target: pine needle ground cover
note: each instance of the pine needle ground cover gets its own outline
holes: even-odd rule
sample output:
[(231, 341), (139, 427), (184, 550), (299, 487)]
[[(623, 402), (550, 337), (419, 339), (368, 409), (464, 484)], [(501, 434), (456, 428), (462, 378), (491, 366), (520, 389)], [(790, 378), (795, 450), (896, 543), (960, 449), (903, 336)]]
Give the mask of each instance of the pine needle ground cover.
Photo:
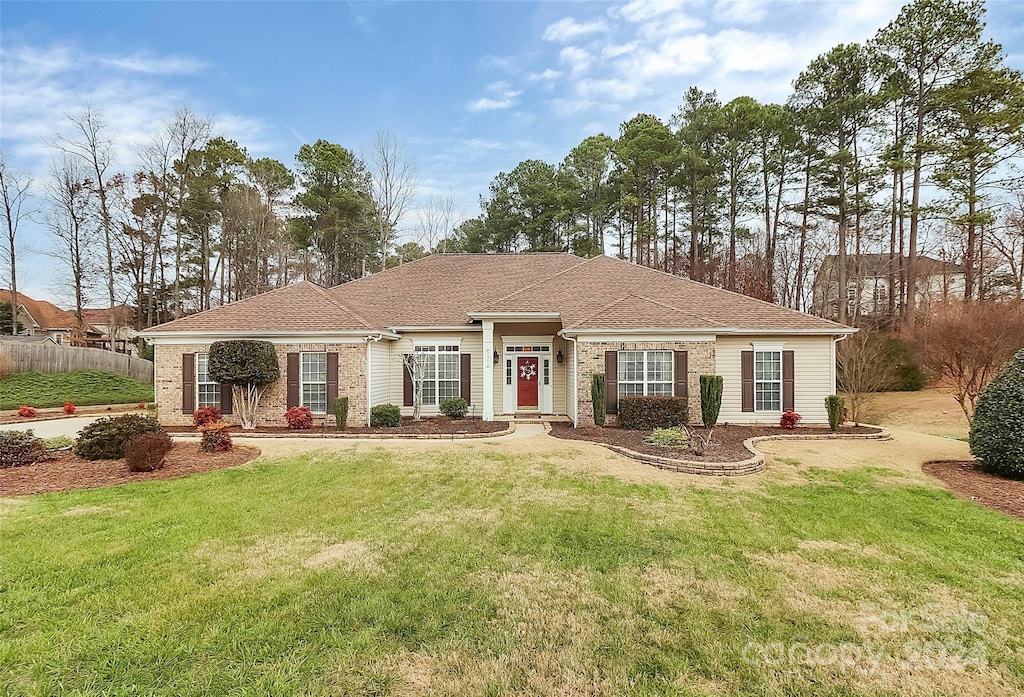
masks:
[(16, 409), (25, 404), (37, 408), (61, 407), (65, 402), (71, 402), (78, 406), (117, 404), (132, 404), (140, 402), (152, 402), (154, 398), (154, 386), (114, 372), (82, 370), (69, 373), (51, 374), (32, 372), (16, 373), (0, 380), (0, 410)]
[(370, 447), (261, 459), (250, 465), (179, 479), (0, 501), (0, 695), (162, 695), (1012, 695), (1024, 691), (1024, 525), (893, 469), (865, 467), (837, 470), (785, 461), (798, 476), (710, 484), (635, 470), (663, 482), (635, 481), (585, 469), (600, 448), (561, 444), (532, 452), (484, 444), (393, 449)]

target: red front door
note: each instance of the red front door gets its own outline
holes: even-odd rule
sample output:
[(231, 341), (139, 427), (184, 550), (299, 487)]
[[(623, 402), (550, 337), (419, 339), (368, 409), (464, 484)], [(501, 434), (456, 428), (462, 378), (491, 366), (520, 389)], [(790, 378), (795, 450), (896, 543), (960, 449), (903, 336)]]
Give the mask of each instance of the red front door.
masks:
[(517, 403), (519, 408), (538, 408), (539, 361), (537, 357), (519, 357), (517, 362), (518, 366)]

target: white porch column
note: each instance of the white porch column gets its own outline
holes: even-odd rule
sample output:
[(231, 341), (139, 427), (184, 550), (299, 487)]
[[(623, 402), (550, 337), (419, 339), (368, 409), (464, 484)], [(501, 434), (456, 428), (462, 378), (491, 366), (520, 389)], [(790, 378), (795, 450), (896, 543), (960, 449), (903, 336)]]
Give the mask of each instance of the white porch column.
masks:
[(486, 421), (493, 420), (495, 411), (493, 403), (494, 397), (493, 382), (494, 378), (493, 371), (494, 367), (493, 362), (494, 342), (493, 335), (494, 321), (484, 319), (482, 323), (482, 339), (483, 343), (482, 377), (483, 400), (482, 407), (482, 419)]

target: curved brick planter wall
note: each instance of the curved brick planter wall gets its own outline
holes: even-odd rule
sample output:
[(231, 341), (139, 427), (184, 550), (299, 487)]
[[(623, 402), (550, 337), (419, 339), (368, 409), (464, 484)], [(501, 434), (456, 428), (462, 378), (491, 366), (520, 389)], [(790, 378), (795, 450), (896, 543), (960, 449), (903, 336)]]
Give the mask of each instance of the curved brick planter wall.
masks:
[[(510, 421), (508, 427), (502, 431), (479, 433), (429, 434), (395, 434), (375, 433), (367, 434), (336, 432), (330, 433), (317, 432), (313, 433), (307, 433), (302, 430), (287, 433), (231, 432), (232, 439), (243, 438), (316, 439), (360, 439), (383, 440), (451, 440), (474, 439), (500, 437), (512, 434), (515, 430), (515, 424)], [(171, 433), (173, 438), (199, 438), (201, 434), (191, 432)]]
[(695, 461), (663, 457), (637, 452), (618, 446), (588, 441), (640, 462), (659, 468), (683, 473), (710, 476), (736, 476), (752, 474), (763, 471), (766, 465), (765, 457), (754, 448), (758, 442), (776, 440), (889, 440), (891, 436), (887, 431), (880, 429), (879, 433), (859, 434), (815, 434), (771, 435), (754, 437), (745, 440), (743, 446), (752, 453), (752, 457), (739, 462), (713, 462)]

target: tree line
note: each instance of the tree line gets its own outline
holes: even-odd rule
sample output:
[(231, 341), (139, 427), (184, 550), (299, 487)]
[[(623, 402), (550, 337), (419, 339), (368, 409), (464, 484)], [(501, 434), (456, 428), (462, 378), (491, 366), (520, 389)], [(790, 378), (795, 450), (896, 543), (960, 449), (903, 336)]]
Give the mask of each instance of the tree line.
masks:
[[(813, 60), (798, 76), (786, 104), (763, 104), (746, 95), (723, 103), (714, 92), (691, 87), (669, 121), (642, 113), (622, 123), (616, 138), (603, 134), (587, 137), (558, 164), (529, 159), (495, 177), (481, 202), (482, 214), (461, 224), (449, 246), (470, 251), (523, 251), (564, 250), (586, 255), (605, 253), (802, 310), (809, 310), (812, 275), (825, 253), (838, 256), (838, 288), (863, 283), (857, 260), (867, 251), (891, 255), (888, 316), (892, 325), (914, 326), (915, 303), (906, 301), (918, 278), (918, 261), (924, 249), (965, 267), (967, 299), (987, 298), (1007, 291), (1020, 298), (1024, 259), (1024, 201), (1018, 167), (1024, 147), (1024, 83), (1021, 73), (1006, 66), (1003, 48), (985, 38), (982, 0), (915, 0), (866, 44), (841, 44)], [(840, 321), (856, 321), (839, 302)], [(930, 250), (924, 245), (925, 229), (932, 231)]]

